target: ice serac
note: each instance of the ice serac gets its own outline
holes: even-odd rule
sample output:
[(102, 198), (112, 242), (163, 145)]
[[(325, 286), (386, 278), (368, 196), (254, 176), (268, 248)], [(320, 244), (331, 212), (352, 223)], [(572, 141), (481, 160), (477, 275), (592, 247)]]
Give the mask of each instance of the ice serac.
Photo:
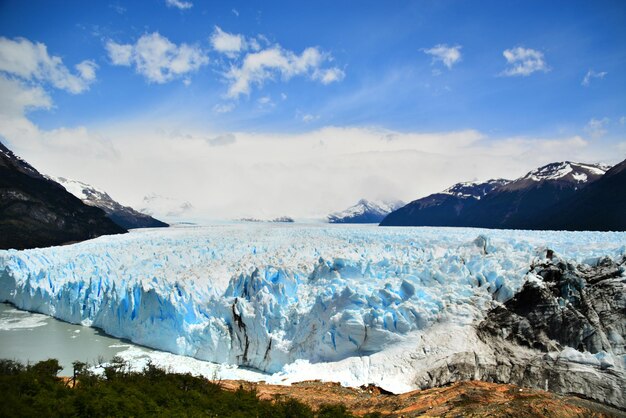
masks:
[[(396, 392), (472, 378), (505, 381), (510, 376), (529, 376), (523, 383), (544, 388), (544, 373), (534, 373), (556, 358), (577, 376), (612, 376), (596, 394), (590, 384), (572, 391), (620, 405), (614, 394), (616, 385), (624, 386), (624, 354), (609, 342), (624, 340), (624, 328), (602, 325), (610, 345), (545, 344), (546, 349), (484, 332), (480, 324), (492, 320), (494, 309), (507, 308), (530, 283), (545, 281), (538, 266), (548, 265), (546, 246), (581, 273), (612, 262), (611, 280), (624, 284), (623, 256), (626, 250), (626, 233), (559, 233), (428, 228), (414, 229), (384, 229), (373, 226), (362, 227), (287, 225), (268, 223), (252, 223), (136, 231), (123, 236), (105, 237), (75, 245), (34, 250), (0, 252), (0, 299), (24, 309), (44, 313), (71, 322), (96, 326), (111, 334), (148, 346), (209, 361), (251, 367), (271, 374), (266, 380), (285, 382), (318, 378), (356, 385), (372, 383)], [(494, 347), (511, 347), (504, 361), (511, 362), (509, 369), (502, 369)], [(574, 379), (552, 368), (558, 379)], [(522, 366), (510, 359), (515, 356), (525, 359)], [(624, 319), (620, 311), (611, 323)], [(566, 383), (554, 389), (566, 391)]]

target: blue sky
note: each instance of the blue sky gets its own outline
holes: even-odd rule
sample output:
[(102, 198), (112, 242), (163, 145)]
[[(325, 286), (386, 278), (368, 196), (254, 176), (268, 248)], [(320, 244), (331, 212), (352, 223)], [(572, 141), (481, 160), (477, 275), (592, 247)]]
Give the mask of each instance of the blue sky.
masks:
[[(38, 90), (48, 101), (5, 105), (15, 120), (6, 119), (1, 133), (8, 143), (55, 174), (72, 163), (63, 157), (63, 146), (72, 147), (71, 138), (58, 139), (59, 133), (77, 132), (85, 138), (74, 149), (94, 150), (104, 143), (109, 151), (94, 151), (94, 158), (126, 158), (133, 154), (124, 135), (133, 130), (139, 138), (154, 135), (153, 127), (169, 138), (184, 137), (227, 146), (236, 141), (241, 147), (249, 138), (299, 138), (313, 136), (321, 143), (350, 129), (386, 137), (465, 132), (494, 158), (493, 176), (471, 164), (453, 175), (460, 180), (518, 174), (549, 158), (615, 162), (626, 157), (626, 4), (622, 1), (521, 1), (463, 2), (459, 1), (271, 2), (218, 2), (159, 0), (138, 2), (0, 1), (0, 72), (6, 97), (11, 89)], [(384, 196), (379, 189), (369, 197), (406, 198), (432, 191), (453, 179), (442, 175), (422, 179), (423, 186), (397, 187), (411, 171), (384, 174), (381, 189), (393, 183), (396, 196)], [(129, 187), (94, 170), (73, 168), (69, 173), (105, 184), (129, 201), (150, 185), (146, 182)], [(17, 65), (37, 43), (47, 48), (37, 71)], [(385, 143), (360, 148), (367, 140), (354, 136), (354, 152), (391, 152)], [(348, 194), (335, 190), (333, 208), (368, 191), (357, 185)], [(15, 133), (22, 122), (34, 130), (30, 142)], [(553, 151), (525, 160), (519, 157), (546, 146)], [(155, 54), (143, 59), (161, 45), (169, 45), (169, 56)], [(513, 141), (527, 141), (525, 147), (498, 148)], [(45, 64), (52, 56), (63, 61), (55, 67)], [(78, 84), (68, 88), (60, 76)], [(189, 146), (189, 142), (179, 141), (178, 151)], [(349, 175), (361, 180), (364, 173), (357, 171)], [(246, 189), (235, 185), (232, 196)], [(75, 67), (82, 62), (84, 73)], [(19, 37), (29, 41), (18, 45)]]

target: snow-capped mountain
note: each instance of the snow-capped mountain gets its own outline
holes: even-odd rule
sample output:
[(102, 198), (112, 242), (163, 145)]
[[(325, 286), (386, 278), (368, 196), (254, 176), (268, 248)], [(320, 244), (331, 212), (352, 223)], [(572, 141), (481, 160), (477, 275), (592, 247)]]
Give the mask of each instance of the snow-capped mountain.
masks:
[(140, 211), (149, 215), (165, 219), (170, 218), (180, 218), (186, 216), (188, 216), (193, 209), (193, 205), (188, 201), (181, 200), (153, 193), (144, 197), (140, 205)]
[(122, 227), (128, 229), (154, 227), (167, 227), (169, 225), (143, 213), (137, 211), (130, 207), (122, 205), (109, 196), (106, 192), (86, 183), (62, 177), (48, 177), (52, 180), (62, 185), (68, 191), (88, 205), (97, 207), (103, 210), (111, 220)]
[(610, 167), (598, 164), (588, 164), (565, 161), (548, 164), (531, 171), (524, 176), (498, 188), (483, 198), (481, 202), (464, 214), (464, 218), (470, 226), (493, 228), (524, 229), (544, 229), (547, 225), (542, 220), (549, 211), (553, 207), (571, 199), (581, 190), (601, 178)]
[(601, 176), (612, 167), (601, 164), (588, 164), (566, 161), (546, 165), (530, 172), (522, 178), (535, 181), (550, 180), (568, 180), (583, 183), (589, 181), (588, 175), (595, 176)]
[[(589, 164), (566, 161), (548, 164), (533, 170), (521, 177), (512, 181), (502, 180), (491, 180), (485, 183), (459, 183), (444, 191), (414, 201), (402, 208), (389, 214), (380, 224), (384, 226), (448, 226), (523, 229), (542, 229), (552, 224), (545, 219), (546, 213), (550, 213), (551, 208), (571, 199), (582, 190), (602, 177), (610, 167), (602, 164)], [(567, 225), (561, 225), (562, 228), (568, 229)]]
[(18, 249), (49, 246), (84, 240), (107, 234), (116, 234), (126, 232), (124, 228), (120, 227), (107, 218), (102, 210), (86, 205), (67, 191), (57, 183), (46, 178), (33, 167), (0, 143), (0, 248), (11, 248)]
[(498, 188), (507, 184), (511, 181), (504, 179), (492, 179), (485, 182), (466, 182), (458, 183), (440, 193), (436, 193), (414, 201), (396, 210), (383, 219), (381, 224), (383, 226), (465, 226), (463, 214), (471, 207), (475, 205), (483, 198)]
[(379, 223), (387, 214), (404, 205), (404, 203), (399, 201), (392, 202), (384, 201), (372, 201), (365, 199), (361, 199), (358, 203), (343, 211), (333, 213), (327, 216), (329, 223)]
[(505, 190), (516, 190), (536, 187), (547, 183), (568, 188), (572, 187), (576, 188), (587, 184), (596, 180), (605, 174), (611, 167), (603, 164), (589, 164), (566, 161), (548, 164), (531, 171), (524, 176), (506, 185)]
[(508, 184), (511, 180), (501, 179), (491, 179), (485, 182), (466, 182), (458, 183), (443, 191), (442, 194), (447, 194), (463, 198), (471, 198), (480, 199), (498, 187)]
[(608, 170), (605, 174), (582, 189), (571, 198), (563, 201), (546, 212), (540, 220), (542, 229), (554, 229), (624, 231), (626, 230), (626, 159)]

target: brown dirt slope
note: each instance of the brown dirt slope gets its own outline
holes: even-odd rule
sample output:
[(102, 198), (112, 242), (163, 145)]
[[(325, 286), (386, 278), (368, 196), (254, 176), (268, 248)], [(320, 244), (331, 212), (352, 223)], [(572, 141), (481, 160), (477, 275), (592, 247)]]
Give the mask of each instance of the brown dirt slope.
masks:
[(571, 396), (563, 396), (543, 391), (514, 386), (476, 381), (460, 382), (444, 387), (393, 395), (373, 386), (360, 388), (346, 388), (334, 383), (324, 383), (317, 381), (302, 382), (289, 386), (271, 385), (262, 383), (258, 384), (240, 381), (221, 381), (222, 386), (226, 389), (235, 390), (241, 385), (245, 388), (254, 388), (262, 399), (294, 398), (315, 408), (323, 404), (343, 403), (350, 411), (358, 415), (379, 411), (383, 416), (402, 417), (586, 417), (626, 417), (625, 412), (587, 400)]

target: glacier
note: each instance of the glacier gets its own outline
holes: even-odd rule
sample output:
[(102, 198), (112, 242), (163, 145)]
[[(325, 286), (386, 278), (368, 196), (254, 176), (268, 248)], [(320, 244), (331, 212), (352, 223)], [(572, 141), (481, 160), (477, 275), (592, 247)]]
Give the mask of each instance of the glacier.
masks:
[[(178, 355), (263, 372), (264, 380), (287, 383), (304, 379), (325, 379), (355, 386), (372, 383), (397, 393), (421, 387), (419, 375), (431, 365), (462, 351), (489, 352), (489, 346), (478, 338), (470, 325), (483, 319), (489, 309), (511, 298), (528, 280), (536, 280), (530, 266), (545, 259), (547, 248), (571, 262), (592, 264), (607, 256), (616, 260), (626, 255), (626, 233), (489, 230), (469, 228), (378, 228), (371, 225), (234, 224), (138, 230), (119, 236), (106, 236), (72, 245), (19, 251), (11, 250), (0, 251), (0, 301), (7, 301), (19, 308), (56, 317), (67, 322), (96, 327), (113, 336)], [(567, 352), (562, 353), (581, 363), (599, 363), (603, 357)], [(624, 370), (624, 355), (609, 360)]]

